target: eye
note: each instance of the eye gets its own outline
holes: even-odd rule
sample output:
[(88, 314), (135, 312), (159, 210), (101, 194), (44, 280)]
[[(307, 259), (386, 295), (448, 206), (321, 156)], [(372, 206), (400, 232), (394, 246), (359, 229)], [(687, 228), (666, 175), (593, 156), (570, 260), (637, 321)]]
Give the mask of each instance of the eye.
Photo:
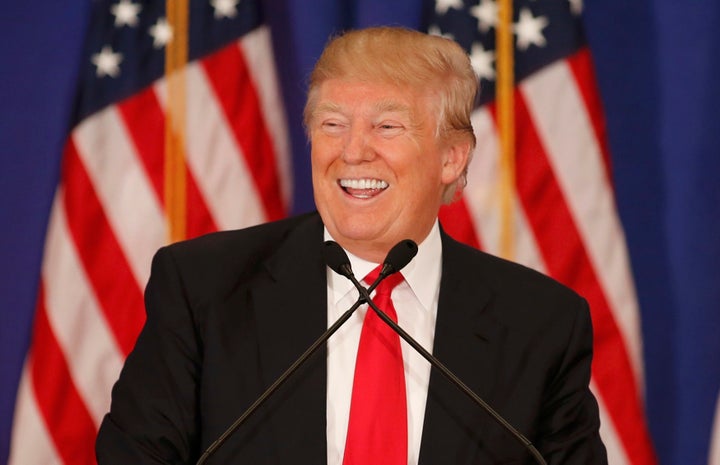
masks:
[(395, 121), (383, 121), (375, 126), (376, 130), (383, 136), (389, 137), (401, 134), (404, 131), (405, 127), (402, 123)]
[(322, 130), (327, 133), (333, 134), (338, 133), (344, 130), (347, 125), (340, 120), (336, 119), (327, 119), (322, 121), (320, 125)]

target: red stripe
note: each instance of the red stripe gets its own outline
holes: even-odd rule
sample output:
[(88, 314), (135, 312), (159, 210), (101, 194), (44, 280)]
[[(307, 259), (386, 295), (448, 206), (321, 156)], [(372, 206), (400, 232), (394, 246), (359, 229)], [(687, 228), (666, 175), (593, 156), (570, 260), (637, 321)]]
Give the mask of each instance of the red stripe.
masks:
[[(120, 103), (117, 107), (127, 129), (140, 160), (160, 202), (164, 204), (164, 171), (165, 117), (161, 106), (151, 86)], [(217, 226), (210, 213), (207, 204), (200, 191), (192, 171), (188, 167), (186, 171), (187, 191), (187, 237), (194, 237), (217, 230)]]
[(191, 238), (219, 230), (209, 211), (204, 197), (199, 190), (198, 186), (192, 173), (188, 168), (186, 173), (187, 185), (187, 211), (186, 224), (187, 228), (186, 233), (187, 238)]
[(574, 289), (586, 298), (591, 306), (595, 340), (594, 349), (593, 378), (599, 389), (622, 442), (632, 463), (636, 465), (656, 463), (646, 427), (638, 389), (623, 339), (583, 244), (580, 234), (550, 165), (548, 159), (520, 93), (516, 92), (515, 103), (517, 146), (517, 165), (523, 167), (517, 171), (517, 186), (521, 199), (550, 275)]
[(258, 97), (246, 62), (237, 44), (232, 44), (202, 60), (202, 64), (236, 140), (242, 150), (247, 165), (255, 181), (257, 191), (260, 195), (267, 215), (267, 219), (272, 220), (282, 218), (286, 213), (283, 202), (275, 152), (272, 141), (266, 126)]
[(600, 147), (606, 170), (607, 179), (612, 181), (612, 167), (603, 109), (595, 79), (594, 67), (589, 49), (584, 48), (567, 59), (569, 67), (574, 76), (577, 85), (587, 110), (595, 135), (596, 140)]
[(160, 104), (152, 87), (148, 87), (121, 102), (116, 106), (128, 132), (141, 162), (156, 194), (162, 205), (164, 201), (164, 158), (165, 136), (165, 119)]
[(466, 244), (479, 249), (481, 248), (479, 237), (475, 229), (473, 221), (469, 211), (464, 196), (451, 204), (442, 206), (439, 215), (440, 221), (445, 231), (455, 239)]
[(145, 320), (142, 292), (132, 273), (126, 258), (106, 217), (105, 213), (71, 139), (66, 146), (62, 179), (64, 186), (63, 202), (67, 213), (68, 228), (76, 246), (77, 252), (106, 319), (123, 353), (128, 355)]
[(35, 317), (33, 341), (29, 362), (32, 375), (32, 387), (40, 411), (46, 423), (54, 444), (64, 463), (73, 465), (94, 464), (95, 460), (93, 446), (96, 433), (96, 426), (74, 384), (66, 361), (50, 325), (45, 306), (43, 284), (41, 281)]

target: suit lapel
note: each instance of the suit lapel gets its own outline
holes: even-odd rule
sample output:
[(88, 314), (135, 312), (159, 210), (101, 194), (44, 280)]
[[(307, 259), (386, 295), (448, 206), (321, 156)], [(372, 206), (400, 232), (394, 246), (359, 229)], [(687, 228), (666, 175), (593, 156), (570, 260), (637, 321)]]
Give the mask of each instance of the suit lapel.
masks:
[[(327, 325), (326, 282), (325, 266), (321, 258), (322, 224), (317, 214), (292, 231), (270, 260), (265, 265), (270, 279), (253, 289), (253, 297), (257, 311), (258, 335), (260, 350), (260, 362), (265, 385), (269, 386), (321, 335)], [(307, 362), (294, 373), (268, 404), (270, 410), (271, 428), (276, 440), (277, 463), (326, 463), (326, 347), (322, 346)]]
[[(485, 310), (492, 300), (492, 292), (473, 276), (479, 265), (475, 255), (443, 233), (443, 264), (433, 354), (479, 396), (486, 399), (493, 389), (492, 373), (497, 373), (496, 365), (499, 361), (497, 352), (503, 329)], [(468, 463), (482, 441), (481, 420), (486, 417), (471, 400), (443, 377), (438, 370), (433, 369), (430, 377), (424, 427), (419, 461), (421, 465), (444, 463)]]

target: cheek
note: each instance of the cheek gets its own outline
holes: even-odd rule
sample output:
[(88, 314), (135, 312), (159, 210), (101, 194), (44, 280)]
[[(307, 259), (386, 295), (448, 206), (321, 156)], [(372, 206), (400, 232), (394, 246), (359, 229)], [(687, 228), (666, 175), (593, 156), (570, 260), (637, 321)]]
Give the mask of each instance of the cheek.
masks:
[(311, 166), (313, 175), (318, 174), (326, 170), (330, 162), (329, 152), (326, 147), (322, 144), (317, 143), (313, 143), (311, 150)]
[(338, 140), (321, 136), (311, 138), (311, 162), (313, 171), (318, 170), (322, 171), (328, 168), (334, 160), (338, 159), (342, 152), (342, 145)]
[(441, 158), (436, 154), (431, 152), (420, 155), (419, 159), (415, 165), (416, 175), (418, 178), (423, 180), (424, 187), (430, 191), (433, 187), (442, 182), (444, 178), (445, 172)]

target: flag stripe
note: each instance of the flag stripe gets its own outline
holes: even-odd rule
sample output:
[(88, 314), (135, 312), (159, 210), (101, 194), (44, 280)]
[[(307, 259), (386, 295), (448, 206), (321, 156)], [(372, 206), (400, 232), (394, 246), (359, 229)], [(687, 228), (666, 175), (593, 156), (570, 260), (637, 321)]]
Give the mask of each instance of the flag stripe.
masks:
[[(164, 131), (165, 117), (160, 102), (155, 93), (156, 87), (149, 87), (119, 104), (118, 109), (127, 128), (147, 175), (151, 182), (156, 195), (164, 205), (164, 167), (163, 158), (157, 154), (164, 154)], [(187, 237), (195, 237), (205, 233), (217, 230), (217, 226), (212, 218), (198, 186), (192, 171), (187, 167), (186, 172), (187, 196)]]
[(573, 82), (577, 87), (582, 97), (587, 109), (586, 114), (591, 120), (595, 136), (595, 142), (599, 145), (606, 171), (605, 176), (611, 181), (612, 166), (604, 118), (603, 113), (602, 104), (595, 80), (594, 68), (591, 55), (588, 48), (584, 48), (575, 54), (568, 57), (566, 61), (574, 77)]
[(628, 455), (636, 464), (648, 459), (646, 446), (642, 443), (644, 426), (634, 375), (624, 343), (584, 247), (576, 225), (547, 157), (547, 153), (534, 128), (534, 121), (529, 115), (523, 96), (519, 92), (516, 96), (516, 111), (518, 135), (518, 163), (524, 167), (518, 172), (517, 181), (524, 207), (536, 236), (553, 240), (539, 240), (540, 249), (550, 275), (576, 290), (591, 303), (595, 338), (595, 361), (593, 365), (593, 376)]
[(270, 30), (268, 26), (261, 26), (242, 37), (239, 42), (244, 57), (248, 65), (248, 70), (255, 85), (262, 111), (261, 115), (266, 123), (266, 127), (271, 135), (271, 141), (274, 148), (276, 167), (280, 177), (280, 186), (286, 211), (290, 203), (293, 186), (290, 160), (289, 137), (288, 133), (284, 106), (274, 67), (275, 63)]
[[(116, 239), (114, 230), (109, 224), (75, 148), (71, 141), (65, 150), (65, 162), (63, 178), (63, 202), (68, 218), (67, 226), (77, 246), (77, 250), (100, 307), (123, 353), (127, 355), (133, 347), (136, 335), (142, 326), (144, 319), (142, 312), (143, 299), (141, 289), (133, 277), (124, 253)], [(58, 276), (51, 278), (57, 280), (62, 279)], [(56, 240), (53, 235), (49, 240)]]
[[(522, 91), (551, 165), (561, 189), (564, 194), (591, 263), (610, 307), (615, 310), (613, 317), (618, 325), (634, 371), (634, 383), (641, 383), (643, 378), (640, 339), (639, 314), (623, 233), (617, 217), (612, 186), (606, 176), (607, 172), (584, 104), (568, 66), (561, 61), (535, 74), (521, 85)], [(576, 153), (586, 153), (581, 161)], [(567, 133), (573, 134), (572, 138), (567, 138)]]
[(150, 259), (154, 253), (165, 241), (166, 228), (160, 200), (155, 194), (147, 177), (116, 107), (113, 106), (99, 112), (83, 121), (73, 132), (72, 138), (110, 227), (125, 254), (136, 281), (136, 286), (142, 289), (149, 278)]
[[(116, 379), (122, 366), (124, 355), (99, 307), (94, 291), (81, 263), (78, 252), (71, 238), (62, 203), (64, 196), (60, 188), (51, 216), (48, 229), (47, 253), (43, 263), (42, 272), (47, 318), (51, 325), (55, 338), (61, 349), (78, 390), (85, 400), (87, 408), (98, 425), (109, 405), (110, 397), (109, 389)], [(122, 309), (112, 308), (111, 312), (120, 313)]]
[(187, 193), (186, 201), (187, 205), (187, 225), (187, 237), (192, 238), (218, 230), (218, 226), (212, 217), (208, 209), (207, 204), (202, 194), (199, 190), (195, 177), (189, 166), (186, 167)]
[(13, 434), (8, 461), (8, 465), (23, 465), (32, 464), (55, 465), (61, 464), (59, 457), (37, 405), (32, 386), (32, 371), (28, 368), (32, 357), (28, 357), (24, 366), (18, 389), (17, 402), (13, 423)]
[(234, 136), (243, 153), (247, 165), (253, 177), (258, 190), (264, 194), (261, 198), (268, 220), (280, 219), (285, 213), (272, 143), (263, 119), (256, 90), (244, 58), (239, 48), (230, 46), (202, 60), (202, 64)]
[(465, 200), (462, 198), (451, 204), (444, 205), (440, 211), (439, 218), (446, 231), (452, 235), (455, 239), (465, 243), (473, 247), (480, 248), (479, 237), (476, 232)]
[(159, 204), (164, 205), (164, 158), (157, 154), (164, 154), (165, 139), (164, 134), (165, 117), (162, 111), (153, 87), (149, 87), (117, 104), (118, 111), (126, 128), (156, 196), (159, 200)]
[(246, 165), (240, 148), (233, 136), (231, 128), (213, 91), (201, 64), (197, 63), (187, 67), (188, 83), (195, 91), (188, 96), (188, 127), (193, 128), (188, 134), (188, 164), (198, 182), (199, 190), (215, 223), (219, 229), (230, 229), (243, 227), (265, 221), (266, 217), (261, 199), (263, 192), (258, 190)]
[(475, 230), (478, 236), (477, 242), (482, 244), (485, 250), (491, 253), (498, 253), (500, 240), (499, 213), (495, 208), (498, 204), (496, 195), (498, 183), (497, 176), (499, 169), (499, 145), (493, 118), (488, 107), (481, 107), (473, 112), (471, 119), (477, 142), (472, 161), (468, 167), (468, 184), (464, 191), (463, 196), (473, 221)]
[(615, 465), (631, 465), (630, 460), (626, 453), (619, 436), (610, 417), (608, 409), (604, 403), (603, 398), (599, 393), (600, 392), (596, 384), (591, 381), (590, 387), (595, 395), (598, 402), (600, 417), (600, 434), (607, 452), (608, 464)]
[(43, 291), (41, 285), (35, 318), (33, 351), (30, 356), (30, 368), (32, 373), (33, 391), (40, 407), (43, 417), (51, 432), (54, 445), (64, 463), (76, 465), (95, 464), (93, 449), (85, 446), (94, 440), (96, 427), (76, 389), (65, 359), (55, 338), (45, 310)]
[[(496, 129), (494, 122), (496, 105), (491, 104), (475, 110), (472, 116), (472, 123), (479, 142), (468, 175), (469, 180), (464, 197), (472, 214), (472, 219), (480, 236), (479, 241), (487, 252), (500, 255), (500, 239), (501, 229), (498, 190), (499, 156)], [(535, 238), (530, 229), (516, 193), (512, 203), (516, 206), (514, 213), (514, 240), (515, 248), (513, 260), (542, 272), (546, 269), (539, 254)]]
[[(202, 71), (197, 64), (190, 64), (186, 71), (189, 85), (194, 90), (188, 97), (188, 127), (193, 128), (188, 132), (187, 146), (188, 166), (197, 181), (200, 195), (205, 201), (213, 221), (221, 229), (232, 229), (263, 221), (265, 217), (260, 199), (261, 193), (256, 190), (254, 183), (244, 164), (239, 148), (231, 136), (231, 132)], [(165, 107), (164, 81), (159, 81), (155, 86), (161, 105)]]

